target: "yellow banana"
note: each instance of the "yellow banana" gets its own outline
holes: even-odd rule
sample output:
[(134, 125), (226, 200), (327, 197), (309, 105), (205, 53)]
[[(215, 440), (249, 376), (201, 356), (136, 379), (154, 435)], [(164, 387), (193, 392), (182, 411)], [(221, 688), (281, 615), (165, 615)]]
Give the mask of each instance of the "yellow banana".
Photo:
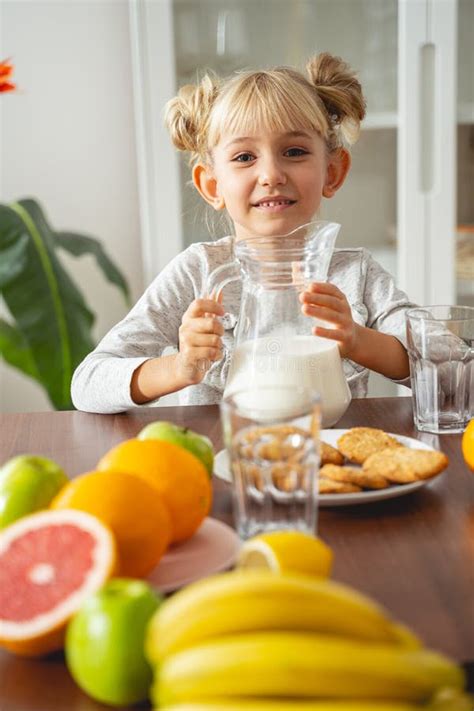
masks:
[(461, 692), (451, 692), (447, 690), (448, 694), (437, 702), (425, 704), (416, 704), (393, 701), (377, 701), (361, 699), (357, 701), (335, 700), (306, 701), (254, 699), (217, 699), (212, 701), (181, 703), (171, 706), (161, 707), (159, 711), (472, 711), (474, 707), (472, 698)]
[(392, 629), (393, 633), (398, 643), (403, 646), (408, 648), (415, 649), (419, 649), (422, 647), (422, 643), (420, 639), (407, 627), (401, 623), (392, 623)]
[(446, 657), (426, 649), (414, 650), (397, 646), (307, 633), (273, 632), (261, 632), (219, 638), (177, 653), (164, 660), (157, 671), (153, 693), (153, 701), (161, 705), (218, 698), (247, 697), (274, 697), (393, 700), (416, 702), (426, 701), (440, 688), (464, 689), (464, 678), (462, 670)]
[(321, 632), (374, 641), (388, 642), (409, 647), (420, 646), (414, 635), (391, 621), (386, 611), (372, 600), (348, 587), (330, 580), (292, 574), (277, 574), (267, 571), (248, 571), (230, 572), (204, 579), (186, 587), (164, 603), (151, 621), (146, 644), (148, 658), (153, 665), (169, 654), (209, 639), (224, 635), (261, 630), (299, 630)]
[(160, 707), (159, 711), (423, 711), (424, 706), (400, 702), (388, 702), (368, 700), (349, 701), (343, 700), (304, 701), (278, 700), (266, 700), (238, 699), (231, 701), (223, 699), (219, 699), (212, 701), (182, 703), (170, 706)]
[(469, 694), (458, 689), (448, 688), (442, 688), (437, 691), (426, 707), (424, 711), (473, 711), (474, 707), (474, 698)]

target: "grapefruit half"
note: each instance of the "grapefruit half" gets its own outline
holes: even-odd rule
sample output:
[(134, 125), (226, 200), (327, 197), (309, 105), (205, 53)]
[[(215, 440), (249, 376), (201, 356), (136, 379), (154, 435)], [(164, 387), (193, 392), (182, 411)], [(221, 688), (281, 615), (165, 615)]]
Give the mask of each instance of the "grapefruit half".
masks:
[(27, 516), (10, 525), (0, 533), (0, 645), (19, 655), (33, 657), (48, 653), (63, 647), (65, 628), (70, 618), (81, 606), (86, 597), (100, 589), (112, 574), (116, 563), (116, 546), (112, 532), (95, 517), (82, 511), (71, 510), (41, 512)]

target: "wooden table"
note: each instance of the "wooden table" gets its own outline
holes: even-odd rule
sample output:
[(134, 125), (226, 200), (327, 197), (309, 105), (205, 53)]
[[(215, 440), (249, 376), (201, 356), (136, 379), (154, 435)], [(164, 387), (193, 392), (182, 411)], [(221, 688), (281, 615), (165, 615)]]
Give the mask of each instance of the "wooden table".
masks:
[[(470, 473), (462, 460), (460, 435), (433, 436), (416, 433), (413, 423), (410, 398), (379, 398), (353, 401), (338, 427), (367, 425), (418, 438), (444, 451), (450, 459), (449, 469), (438, 479), (415, 493), (388, 501), (363, 505), (320, 510), (318, 529), (321, 536), (335, 552), (334, 577), (372, 596), (386, 606), (393, 615), (409, 625), (431, 646), (461, 661), (474, 660), (474, 474)], [(123, 439), (135, 436), (145, 423), (155, 419), (167, 419), (209, 435), (217, 450), (223, 447), (217, 406), (147, 409), (114, 416), (93, 415), (77, 412), (0, 415), (0, 463), (18, 453), (38, 453), (55, 459), (71, 477), (91, 469), (106, 450)], [(94, 711), (109, 708), (93, 702), (80, 691), (69, 676), (60, 654), (41, 660), (21, 660), (0, 651), (0, 711)], [(214, 477), (215, 498), (213, 516), (232, 523), (230, 486)]]

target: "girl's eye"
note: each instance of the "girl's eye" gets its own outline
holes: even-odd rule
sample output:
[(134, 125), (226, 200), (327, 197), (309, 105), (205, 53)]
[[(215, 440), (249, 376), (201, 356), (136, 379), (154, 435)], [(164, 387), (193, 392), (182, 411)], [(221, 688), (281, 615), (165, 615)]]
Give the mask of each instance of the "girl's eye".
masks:
[(244, 163), (252, 161), (254, 158), (253, 154), (247, 153), (242, 153), (233, 158), (233, 162), (240, 162)]
[(308, 153), (308, 151), (302, 148), (298, 148), (294, 147), (290, 148), (285, 151), (285, 155), (289, 157), (297, 157), (305, 155), (309, 154)]

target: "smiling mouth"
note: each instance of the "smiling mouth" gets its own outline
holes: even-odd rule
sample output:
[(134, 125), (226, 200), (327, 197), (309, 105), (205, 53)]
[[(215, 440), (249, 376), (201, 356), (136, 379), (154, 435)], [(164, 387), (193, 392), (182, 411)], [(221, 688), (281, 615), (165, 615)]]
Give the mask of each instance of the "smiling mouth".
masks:
[(263, 200), (255, 204), (254, 207), (261, 208), (281, 208), (288, 207), (296, 203), (296, 200), (284, 199), (271, 199), (273, 200), (267, 199), (269, 200)]

